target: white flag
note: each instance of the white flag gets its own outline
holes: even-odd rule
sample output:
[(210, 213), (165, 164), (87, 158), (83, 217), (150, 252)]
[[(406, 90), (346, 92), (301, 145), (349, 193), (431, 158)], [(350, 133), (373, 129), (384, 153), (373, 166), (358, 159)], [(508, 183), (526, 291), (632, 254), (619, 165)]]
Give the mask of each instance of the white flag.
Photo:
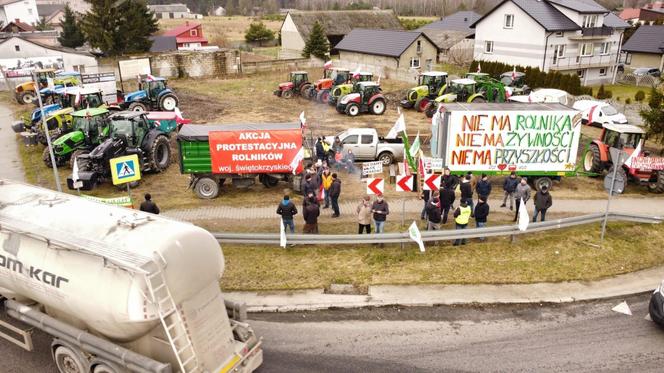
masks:
[(182, 113), (179, 108), (179, 107), (176, 106), (174, 110), (174, 112), (177, 118), (181, 120), (184, 119)]
[(421, 252), (425, 252), (425, 249), (423, 241), (422, 241), (420, 232), (417, 225), (415, 221), (414, 220), (408, 230), (410, 238), (417, 243)]
[[(434, 123), (438, 123), (439, 119), (440, 121), (441, 114), (438, 107), (437, 108), (431, 120), (431, 124), (434, 125)], [(438, 104), (434, 103), (433, 104), (438, 106)]]
[(418, 131), (417, 135), (411, 146), (409, 150), (411, 157), (416, 157), (420, 150), (420, 142), (419, 131)]
[(306, 122), (305, 113), (306, 112), (302, 111), (299, 117), (300, 121), (302, 127), (306, 127)]
[(639, 156), (641, 152), (642, 141), (640, 141), (636, 148), (634, 150), (630, 155), (625, 161), (624, 164), (629, 167), (632, 168), (632, 163), (634, 159), (635, 158)]
[(285, 248), (287, 244), (287, 240), (285, 230), (283, 219), (280, 219), (280, 246), (283, 248)]
[(521, 231), (526, 231), (530, 221), (526, 206), (526, 204), (523, 200), (522, 197), (520, 203), (519, 208), (519, 212), (518, 229)]
[(397, 137), (401, 131), (402, 132), (406, 130), (405, 120), (403, 114), (401, 114), (389, 132), (387, 136), (387, 138), (397, 138)]
[(304, 158), (304, 147), (301, 147), (290, 164), (290, 166), (292, 170), (293, 175), (295, 175), (297, 171), (297, 169), (300, 163)]
[(73, 183), (77, 183), (80, 179), (79, 178), (79, 169), (77, 161), (77, 157), (76, 159), (75, 157), (74, 162), (72, 169), (72, 179)]

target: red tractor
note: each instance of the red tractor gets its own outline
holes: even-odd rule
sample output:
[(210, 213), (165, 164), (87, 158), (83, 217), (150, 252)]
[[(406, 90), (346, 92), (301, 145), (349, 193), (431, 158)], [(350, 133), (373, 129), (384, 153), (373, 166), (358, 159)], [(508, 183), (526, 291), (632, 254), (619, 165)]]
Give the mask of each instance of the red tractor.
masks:
[(305, 71), (295, 71), (289, 73), (289, 82), (280, 83), (277, 90), (274, 91), (274, 94), (280, 97), (285, 98), (291, 98), (295, 95), (300, 95), (304, 97), (308, 97), (306, 95), (309, 91), (312, 86), (308, 78), (308, 73)]
[(324, 70), (324, 77), (316, 81), (310, 88), (306, 97), (321, 103), (328, 103), (332, 88), (338, 85), (348, 83), (351, 79), (351, 74), (349, 70), (344, 68), (332, 68)]
[[(612, 174), (613, 168), (609, 148), (616, 148), (630, 155), (634, 153), (636, 148), (641, 149), (645, 145), (642, 139), (645, 133), (641, 127), (625, 124), (604, 124), (600, 137), (592, 141), (588, 146), (583, 158), (584, 171), (600, 176), (606, 169)], [(629, 165), (624, 165), (617, 170), (624, 180), (630, 180), (647, 185), (650, 192), (659, 193), (664, 193), (664, 158), (650, 156), (649, 152), (645, 151), (635, 155)]]
[(352, 116), (356, 116), (361, 113), (366, 112), (370, 112), (375, 115), (382, 115), (385, 111), (387, 101), (381, 90), (379, 83), (368, 81), (370, 82), (357, 82), (353, 88), (353, 92), (342, 97), (337, 104), (336, 108), (339, 113), (346, 114)]

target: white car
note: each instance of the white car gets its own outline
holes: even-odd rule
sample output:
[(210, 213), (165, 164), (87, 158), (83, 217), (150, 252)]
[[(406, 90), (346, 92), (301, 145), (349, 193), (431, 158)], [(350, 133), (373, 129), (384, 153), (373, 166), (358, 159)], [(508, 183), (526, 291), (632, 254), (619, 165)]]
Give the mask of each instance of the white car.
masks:
[(566, 91), (555, 89), (542, 88), (533, 91), (528, 95), (523, 95), (511, 96), (508, 100), (513, 102), (532, 103), (560, 103), (564, 105), (569, 106), (572, 101), (571, 97)]
[(579, 100), (574, 103), (573, 108), (580, 111), (582, 114), (582, 123), (596, 126), (601, 128), (604, 124), (627, 124), (627, 120), (624, 114), (618, 112), (618, 110), (609, 104), (605, 102), (593, 100)]

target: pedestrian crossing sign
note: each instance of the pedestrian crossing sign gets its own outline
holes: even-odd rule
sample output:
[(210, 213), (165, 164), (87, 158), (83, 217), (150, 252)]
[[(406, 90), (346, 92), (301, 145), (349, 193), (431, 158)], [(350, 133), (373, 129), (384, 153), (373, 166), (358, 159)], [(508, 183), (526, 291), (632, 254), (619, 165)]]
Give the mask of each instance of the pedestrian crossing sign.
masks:
[(125, 156), (111, 159), (110, 162), (113, 185), (117, 185), (140, 180), (141, 179), (140, 166), (138, 156), (134, 154), (134, 155)]

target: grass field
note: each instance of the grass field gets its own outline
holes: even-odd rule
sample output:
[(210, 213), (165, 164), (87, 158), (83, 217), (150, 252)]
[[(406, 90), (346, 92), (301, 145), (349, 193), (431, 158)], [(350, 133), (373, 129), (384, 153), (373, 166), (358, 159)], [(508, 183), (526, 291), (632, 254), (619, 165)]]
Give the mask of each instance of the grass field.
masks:
[[(244, 35), (249, 26), (253, 22), (263, 22), (269, 29), (278, 33), (283, 21), (261, 20), (257, 18), (241, 16), (225, 16), (223, 17), (211, 16), (195, 20), (188, 20), (191, 23), (201, 23), (203, 28), (203, 35), (209, 40), (211, 45), (217, 45), (225, 47), (230, 46), (226, 44), (233, 42), (244, 41)], [(187, 20), (175, 19), (159, 19), (160, 32), (162, 32), (184, 24)]]
[[(622, 101), (623, 103), (628, 97), (632, 102), (636, 104), (635, 95), (638, 91), (643, 91), (646, 95), (646, 99), (642, 102), (646, 103), (650, 94), (650, 87), (641, 87), (632, 85), (616, 84), (614, 85), (605, 85), (605, 89), (612, 91), (613, 95), (613, 99)], [(593, 94), (596, 94), (600, 86), (593, 86)]]

